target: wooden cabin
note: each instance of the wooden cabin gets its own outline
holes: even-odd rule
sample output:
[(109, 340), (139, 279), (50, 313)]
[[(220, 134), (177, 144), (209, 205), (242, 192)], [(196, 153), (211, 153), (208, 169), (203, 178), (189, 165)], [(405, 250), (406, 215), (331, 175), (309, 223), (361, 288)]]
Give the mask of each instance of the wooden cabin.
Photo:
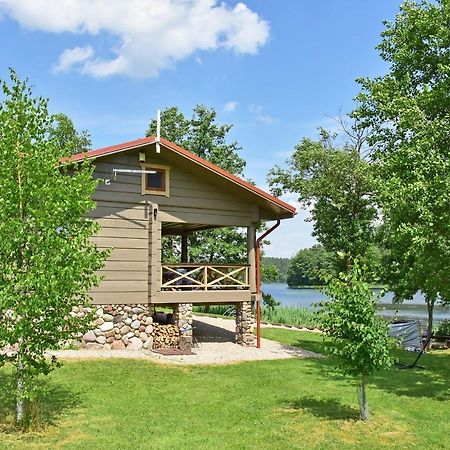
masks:
[[(97, 305), (122, 305), (169, 306), (173, 308), (180, 328), (192, 322), (192, 304), (234, 304), (238, 309), (237, 318), (245, 316), (247, 321), (251, 311), (250, 304), (256, 300), (257, 286), (255, 256), (256, 229), (263, 222), (294, 217), (295, 209), (290, 205), (184, 149), (164, 139), (159, 142), (153, 137), (141, 139), (73, 156), (73, 161), (89, 158), (94, 160), (95, 168), (94, 176), (100, 179), (94, 198), (98, 207), (90, 214), (102, 227), (94, 240), (100, 248), (113, 248), (102, 272), (103, 280), (99, 287), (92, 291), (93, 303)], [(227, 226), (247, 228), (248, 264), (200, 264), (189, 259), (188, 235), (198, 231)], [(178, 264), (169, 264), (161, 260), (161, 239), (169, 234), (182, 236), (181, 260)], [(253, 345), (247, 328), (245, 333), (238, 333), (237, 341)], [(247, 322), (237, 326), (248, 328)]]

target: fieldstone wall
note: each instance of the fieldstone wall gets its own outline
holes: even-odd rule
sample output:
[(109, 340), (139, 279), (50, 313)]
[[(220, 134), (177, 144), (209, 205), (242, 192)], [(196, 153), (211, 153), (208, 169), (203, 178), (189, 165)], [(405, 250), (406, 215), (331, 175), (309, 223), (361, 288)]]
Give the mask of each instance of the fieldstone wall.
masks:
[[(94, 314), (93, 328), (83, 335), (81, 344), (84, 348), (105, 349), (125, 349), (136, 350), (158, 348), (166, 346), (177, 346), (183, 350), (191, 350), (193, 342), (193, 312), (191, 303), (173, 304), (173, 323), (179, 330), (179, 338), (172, 337), (171, 333), (161, 329), (167, 327), (173, 327), (173, 325), (163, 325), (154, 323), (152, 315), (147, 304), (119, 305), (95, 305), (91, 308), (75, 307), (70, 314), (83, 317), (89, 314)], [(236, 305), (236, 342), (243, 346), (256, 346), (256, 340), (253, 333), (255, 325), (255, 318), (251, 302), (242, 302)], [(167, 336), (172, 338), (167, 342)], [(156, 314), (155, 319), (159, 320)]]
[(243, 346), (247, 346), (251, 347), (256, 345), (255, 337), (253, 333), (255, 325), (255, 318), (251, 302), (239, 302), (236, 307), (236, 342)]
[(180, 332), (179, 343), (179, 348), (182, 350), (189, 350), (192, 348), (193, 338), (193, 332), (192, 328), (193, 316), (192, 318), (193, 311), (193, 307), (192, 303), (186, 303), (182, 304), (175, 304), (173, 308), (173, 312), (174, 322), (179, 328)]
[(71, 313), (82, 317), (94, 311), (94, 316), (93, 329), (82, 336), (82, 345), (86, 348), (111, 349), (129, 349), (134, 350), (147, 349), (151, 349), (153, 345), (153, 341), (152, 334), (154, 329), (153, 325), (153, 321), (148, 309), (148, 305), (140, 304), (133, 305), (99, 305), (92, 308), (74, 308)]

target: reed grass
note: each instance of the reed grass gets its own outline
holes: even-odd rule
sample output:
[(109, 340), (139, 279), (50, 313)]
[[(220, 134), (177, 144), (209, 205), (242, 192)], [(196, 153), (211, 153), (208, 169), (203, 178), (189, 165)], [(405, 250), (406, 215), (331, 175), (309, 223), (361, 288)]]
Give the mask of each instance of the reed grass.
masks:
[(316, 316), (312, 310), (301, 307), (277, 306), (273, 308), (263, 307), (262, 309), (261, 316), (262, 320), (271, 323), (290, 325), (302, 327), (320, 327), (320, 324)]
[[(263, 307), (261, 311), (261, 320), (267, 322), (272, 323), (289, 325), (301, 327), (321, 327), (313, 311), (309, 309), (300, 307), (278, 306), (272, 307)], [(198, 306), (193, 306), (194, 313), (207, 314), (209, 315), (230, 317), (235, 315), (235, 310), (233, 305), (216, 305), (208, 307)]]

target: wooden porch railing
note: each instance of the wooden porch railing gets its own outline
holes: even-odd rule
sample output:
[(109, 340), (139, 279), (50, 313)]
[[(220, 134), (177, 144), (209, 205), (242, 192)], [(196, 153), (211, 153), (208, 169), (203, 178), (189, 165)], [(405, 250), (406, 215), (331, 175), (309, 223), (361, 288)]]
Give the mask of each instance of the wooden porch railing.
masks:
[(250, 289), (249, 280), (249, 265), (227, 265), (209, 264), (182, 263), (178, 264), (162, 264), (162, 278), (161, 291), (195, 290), (210, 291), (223, 290)]

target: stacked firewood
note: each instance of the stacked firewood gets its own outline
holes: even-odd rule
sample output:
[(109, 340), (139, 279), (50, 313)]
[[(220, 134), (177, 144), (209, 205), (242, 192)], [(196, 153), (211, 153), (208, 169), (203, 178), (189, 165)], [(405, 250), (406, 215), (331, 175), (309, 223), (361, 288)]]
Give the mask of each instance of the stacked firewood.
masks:
[(153, 349), (163, 348), (178, 347), (179, 339), (179, 329), (176, 325), (168, 324), (169, 325), (163, 324), (153, 323), (153, 331), (152, 335), (153, 339)]

